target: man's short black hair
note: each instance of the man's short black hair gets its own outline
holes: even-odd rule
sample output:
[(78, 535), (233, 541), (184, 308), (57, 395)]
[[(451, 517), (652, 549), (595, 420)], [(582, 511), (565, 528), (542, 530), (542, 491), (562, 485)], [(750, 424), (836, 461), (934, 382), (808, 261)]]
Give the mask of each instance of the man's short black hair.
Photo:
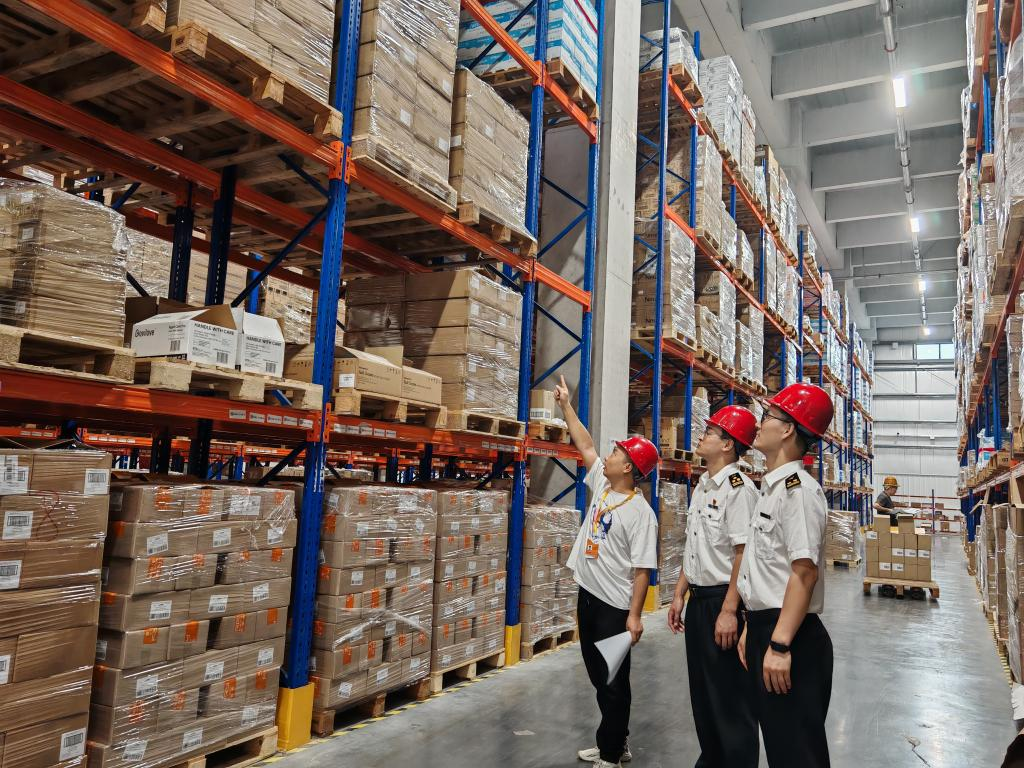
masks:
[(811, 449), (815, 447), (819, 439), (808, 430), (795, 422), (792, 422), (795, 428), (795, 433), (797, 441), (801, 448), (802, 455), (808, 453)]

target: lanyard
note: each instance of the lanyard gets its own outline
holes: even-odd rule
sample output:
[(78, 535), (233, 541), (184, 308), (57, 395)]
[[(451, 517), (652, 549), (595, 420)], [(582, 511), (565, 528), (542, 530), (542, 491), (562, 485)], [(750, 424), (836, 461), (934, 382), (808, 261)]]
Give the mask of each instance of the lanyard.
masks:
[(600, 521), (605, 513), (610, 513), (631, 501), (635, 496), (637, 492), (635, 488), (624, 500), (611, 506), (606, 506), (608, 496), (612, 489), (606, 489), (602, 495), (600, 501), (595, 503), (593, 512), (591, 516), (591, 530), (592, 536), (597, 536), (600, 528)]

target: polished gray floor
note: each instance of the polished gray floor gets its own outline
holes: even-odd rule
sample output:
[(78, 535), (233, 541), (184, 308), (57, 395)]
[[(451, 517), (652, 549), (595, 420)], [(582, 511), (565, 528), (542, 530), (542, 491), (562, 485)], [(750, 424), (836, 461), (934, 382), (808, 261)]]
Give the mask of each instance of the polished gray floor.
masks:
[[(862, 596), (860, 574), (828, 571), (824, 620), (832, 636), (836, 656), (832, 704), (828, 718), (832, 763), (839, 768), (957, 768), (998, 766), (1014, 732), (1009, 705), (1009, 689), (972, 577), (967, 575), (959, 538), (945, 535), (937, 541), (935, 557), (941, 600), (925, 602)], [(455, 768), (554, 768), (576, 766), (575, 749), (592, 744), (597, 709), (576, 645), (530, 661), (355, 730), (328, 738), (278, 760), (274, 768), (421, 768), (447, 766)], [(634, 653), (632, 680), (634, 696), (631, 740), (636, 768), (676, 768), (693, 766), (698, 754), (687, 691), (683, 642), (666, 629), (664, 610), (646, 617), (646, 634)]]

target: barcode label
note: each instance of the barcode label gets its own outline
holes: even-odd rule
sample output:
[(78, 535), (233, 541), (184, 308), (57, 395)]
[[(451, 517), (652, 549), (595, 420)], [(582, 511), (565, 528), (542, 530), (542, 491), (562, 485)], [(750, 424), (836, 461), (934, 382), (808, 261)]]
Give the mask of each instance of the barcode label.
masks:
[(410, 667), (411, 671), (415, 671), (419, 669), (421, 661), (418, 657), (415, 657), (410, 660)]
[(176, 353), (180, 351), (181, 347), (181, 339), (174, 339), (170, 341), (169, 348), (170, 353)]
[(363, 584), (364, 580), (364, 572), (361, 570), (356, 570), (351, 572), (351, 584), (354, 586), (359, 586)]
[(276, 374), (277, 370), (277, 365), (276, 361), (265, 361), (265, 372), (269, 374)]
[(107, 657), (108, 641), (99, 638), (96, 643), (96, 661), (104, 661)]
[(506, 580), (503, 578), (495, 580), (495, 591), (500, 594), (505, 592), (506, 586)]
[(219, 364), (226, 365), (229, 361), (229, 356), (227, 352), (218, 351), (215, 353), (216, 359), (216, 363)]
[(253, 602), (258, 602), (269, 599), (270, 593), (270, 589), (269, 584), (265, 583), (254, 586), (252, 590), (252, 598)]
[(147, 675), (136, 680), (136, 698), (143, 698), (153, 696), (158, 693), (159, 685), (159, 675)]
[(242, 711), (241, 723), (243, 727), (247, 727), (257, 723), (259, 706), (249, 705), (251, 706), (245, 706)]
[(203, 744), (203, 728), (195, 728), (184, 733), (182, 740), (182, 752), (184, 752), (195, 749)]
[(122, 761), (127, 762), (137, 762), (143, 760), (145, 756), (148, 744), (148, 740), (138, 739), (132, 739), (125, 742), (122, 754)]
[(150, 556), (165, 552), (169, 549), (168, 533), (164, 532), (157, 535), (148, 537), (146, 544), (147, 555)]
[(165, 620), (171, 617), (172, 601), (168, 600), (161, 601), (153, 601), (150, 606), (149, 617), (150, 621), (159, 620)]
[(359, 538), (367, 537), (369, 534), (369, 523), (359, 521), (356, 525), (356, 536)]
[(0, 656), (0, 685), (7, 684), (9, 681), (12, 655), (8, 654)]
[(225, 663), (222, 661), (217, 662), (210, 662), (206, 664), (204, 676), (204, 682), (210, 682), (219, 680), (223, 677)]
[(214, 547), (230, 546), (232, 539), (232, 533), (231, 528), (220, 528), (214, 530), (212, 539)]
[(222, 613), (226, 612), (228, 601), (228, 595), (211, 595), (209, 600), (208, 609), (208, 613)]
[(257, 664), (259, 667), (263, 667), (273, 665), (274, 659), (274, 647), (261, 648), (258, 653)]
[(377, 671), (376, 676), (376, 681), (378, 684), (386, 681), (389, 675), (389, 667), (383, 667)]
[(20, 579), (22, 567), (22, 561), (0, 561), (0, 590), (18, 589), (20, 583)]
[(247, 509), (245, 514), (253, 516), (257, 516), (260, 514), (262, 498), (258, 495), (253, 495), (248, 497), (247, 502)]
[(7, 465), (0, 476), (0, 494), (13, 495), (18, 495), (28, 493), (28, 487), (29, 471), (27, 467), (21, 467), (14, 465)]
[(20, 512), (10, 511), (5, 513), (2, 536), (3, 540), (22, 540), (31, 538), (33, 519), (33, 511)]
[(347, 699), (352, 695), (353, 687), (352, 683), (348, 682), (343, 682), (339, 685), (338, 692), (340, 697)]
[(86, 728), (80, 729), (63, 733), (61, 737), (61, 747), (58, 760), (62, 761), (74, 759), (83, 756), (85, 752)]
[(445, 578), (448, 579), (454, 576), (455, 568), (454, 564), (447, 564), (444, 570)]
[(275, 544), (281, 542), (284, 537), (284, 528), (270, 526), (267, 537), (268, 544)]
[(109, 470), (105, 469), (90, 469), (85, 471), (84, 494), (89, 496), (100, 495), (106, 495), (109, 491)]

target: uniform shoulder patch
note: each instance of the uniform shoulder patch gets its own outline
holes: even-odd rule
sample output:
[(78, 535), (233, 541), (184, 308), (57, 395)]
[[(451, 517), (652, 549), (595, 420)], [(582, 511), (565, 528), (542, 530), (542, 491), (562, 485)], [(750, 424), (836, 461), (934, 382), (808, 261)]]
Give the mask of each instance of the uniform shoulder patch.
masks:
[(744, 485), (744, 481), (741, 473), (737, 472), (730, 475), (730, 483), (733, 488), (737, 488)]
[(798, 473), (794, 473), (787, 477), (785, 483), (785, 488), (790, 489), (801, 486), (801, 480)]

